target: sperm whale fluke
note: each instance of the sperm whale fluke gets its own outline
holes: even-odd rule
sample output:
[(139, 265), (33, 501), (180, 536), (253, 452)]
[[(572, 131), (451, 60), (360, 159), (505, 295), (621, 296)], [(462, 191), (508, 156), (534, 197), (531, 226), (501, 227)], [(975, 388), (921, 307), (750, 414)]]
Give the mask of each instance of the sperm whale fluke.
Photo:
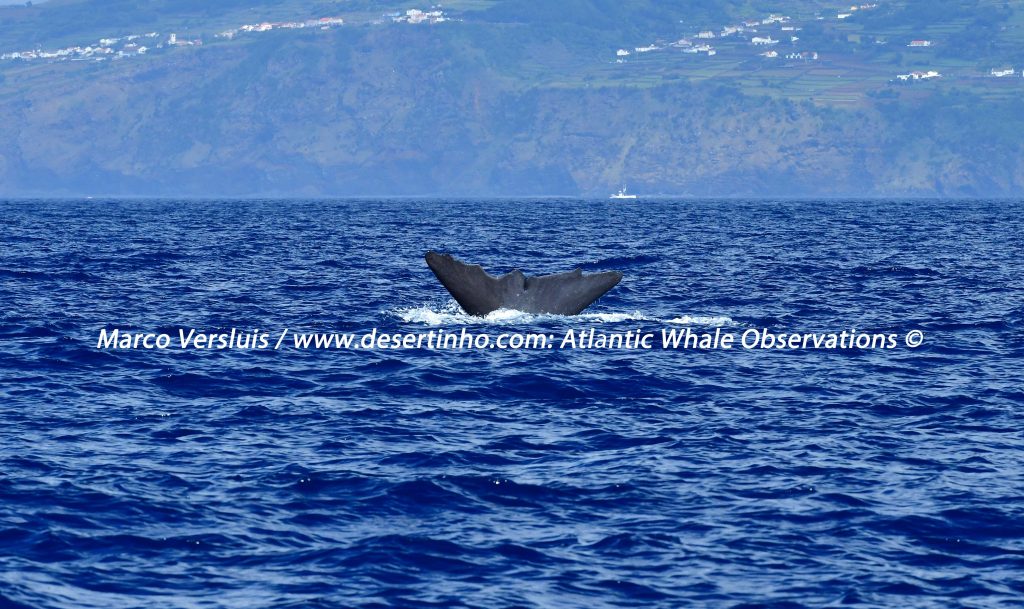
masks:
[(536, 277), (528, 277), (517, 269), (498, 277), (490, 275), (479, 265), (466, 264), (450, 255), (429, 251), (425, 256), (427, 264), (441, 283), (469, 315), (482, 316), (501, 308), (539, 314), (576, 315), (615, 286), (624, 277), (621, 272), (613, 271), (585, 274), (578, 267), (575, 271)]

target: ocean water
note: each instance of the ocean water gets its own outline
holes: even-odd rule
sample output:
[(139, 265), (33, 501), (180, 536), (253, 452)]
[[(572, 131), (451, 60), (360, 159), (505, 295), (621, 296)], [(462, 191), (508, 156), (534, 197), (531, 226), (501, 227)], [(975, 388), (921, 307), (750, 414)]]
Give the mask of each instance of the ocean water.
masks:
[[(779, 607), (1022, 607), (1024, 595), (1024, 204), (1004, 201), (113, 201), (0, 201), (0, 606), (41, 608), (200, 607)], [(538, 349), (534, 350), (100, 349), (100, 329), (174, 334), (181, 328), (210, 332), (278, 332), (404, 333), (615, 332), (660, 330), (895, 333), (902, 341), (894, 349)], [(618, 269), (624, 281), (579, 318), (500, 312), (483, 320), (462, 315), (422, 261), (426, 249), (448, 251), (497, 273), (518, 266), (528, 273)], [(911, 329), (926, 337), (917, 349), (901, 344)]]

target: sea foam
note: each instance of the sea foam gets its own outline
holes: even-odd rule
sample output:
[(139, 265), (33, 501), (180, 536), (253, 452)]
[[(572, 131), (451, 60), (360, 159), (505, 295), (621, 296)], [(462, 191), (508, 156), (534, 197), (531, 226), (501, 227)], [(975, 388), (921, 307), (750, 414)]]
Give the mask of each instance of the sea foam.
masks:
[(388, 313), (406, 323), (420, 324), (430, 326), (455, 325), (519, 325), (550, 321), (597, 323), (607, 323), (611, 324), (640, 321), (645, 322), (717, 327), (737, 325), (729, 316), (687, 315), (666, 318), (646, 315), (640, 311), (583, 313), (573, 316), (545, 314), (534, 314), (508, 309), (500, 309), (483, 316), (472, 316), (465, 313), (453, 299), (442, 306), (425, 306), (395, 309)]

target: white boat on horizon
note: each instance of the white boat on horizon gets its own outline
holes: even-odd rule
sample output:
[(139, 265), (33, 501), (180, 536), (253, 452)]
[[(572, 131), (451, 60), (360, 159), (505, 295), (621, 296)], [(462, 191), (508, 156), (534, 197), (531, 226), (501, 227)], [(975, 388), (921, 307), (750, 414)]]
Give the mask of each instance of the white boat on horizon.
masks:
[(626, 190), (626, 186), (624, 185), (619, 192), (611, 195), (609, 199), (620, 199), (633, 200), (637, 199), (637, 195), (633, 194), (627, 194)]

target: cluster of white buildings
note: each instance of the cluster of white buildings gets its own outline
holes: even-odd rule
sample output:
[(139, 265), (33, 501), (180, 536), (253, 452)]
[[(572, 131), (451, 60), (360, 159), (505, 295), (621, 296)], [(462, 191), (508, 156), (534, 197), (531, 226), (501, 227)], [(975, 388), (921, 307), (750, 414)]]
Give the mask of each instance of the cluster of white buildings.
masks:
[[(717, 36), (723, 38), (748, 32), (756, 33), (761, 26), (772, 26), (778, 24), (787, 24), (791, 22), (791, 18), (784, 15), (771, 14), (767, 17), (760, 20), (746, 20), (740, 24), (724, 26)], [(706, 31), (698, 34), (697, 38), (716, 38), (714, 31)], [(788, 26), (784, 26), (782, 30), (792, 30), (795, 28)]]
[(869, 10), (877, 7), (877, 4), (873, 3), (868, 4), (853, 5), (844, 11), (838, 13), (836, 18), (840, 20), (846, 19), (852, 16), (856, 12), (860, 10)]
[[(661, 46), (654, 44), (627, 49), (623, 48), (616, 50), (616, 63), (625, 63), (628, 56), (672, 48), (681, 49), (683, 53), (716, 55), (717, 51), (711, 45), (711, 41), (735, 36), (747, 40), (753, 47), (768, 47), (757, 54), (763, 58), (802, 61), (817, 61), (820, 55), (814, 51), (804, 51), (790, 52), (772, 49), (788, 36), (789, 43), (794, 45), (801, 39), (794, 34), (802, 29), (793, 23), (789, 16), (774, 14), (759, 20), (747, 20), (738, 24), (725, 26), (721, 30), (705, 29), (673, 42)], [(896, 75), (896, 81), (907, 82), (922, 81), (943, 78), (938, 70), (928, 70)], [(878, 8), (876, 2), (849, 6), (835, 16), (840, 20), (846, 19), (858, 12)], [(991, 68), (989, 76), (995, 78), (1015, 77), (1018, 73), (1013, 67)], [(908, 41), (907, 48), (927, 48), (935, 46), (931, 40), (915, 40)], [(781, 34), (774, 38), (775, 28), (768, 30), (765, 26), (777, 26)], [(876, 39), (876, 44), (886, 44), (886, 40)], [(827, 18), (818, 14), (816, 18), (820, 20)], [(1024, 79), (1024, 68), (1019, 73)]]
[[(201, 38), (189, 39), (181, 38), (175, 33), (170, 33), (165, 41), (154, 40), (161, 36), (156, 31), (143, 34), (136, 34), (120, 37), (102, 38), (95, 44), (83, 46), (74, 46), (50, 51), (38, 49), (0, 54), (0, 60), (30, 60), (71, 61), (117, 59), (143, 55), (155, 48), (162, 49), (166, 47), (199, 46), (203, 44)], [(277, 29), (300, 29), (311, 28), (328, 29), (342, 25), (346, 22), (340, 17), (325, 17), (300, 21), (278, 22), (265, 22), (245, 25), (216, 34), (216, 38), (231, 39), (242, 33), (265, 32)]]
[(709, 56), (713, 56), (717, 54), (717, 50), (712, 45), (703, 42), (695, 44), (687, 38), (683, 38), (670, 44), (671, 47), (682, 49), (682, 52), (689, 54), (705, 54)]
[(708, 56), (713, 56), (717, 54), (717, 51), (711, 45), (707, 44), (699, 44), (682, 49), (684, 53), (693, 54), (705, 54)]
[[(631, 49), (621, 48), (616, 51), (616, 63), (625, 63), (625, 58), (635, 53), (646, 53), (663, 49), (667, 47), (680, 49), (686, 54), (704, 54), (708, 56), (714, 56), (718, 52), (708, 41), (747, 34), (757, 34), (758, 28), (765, 27), (780, 26), (784, 32), (798, 32), (801, 28), (789, 25), (792, 21), (790, 17), (782, 14), (771, 14), (761, 19), (746, 20), (741, 23), (723, 26), (719, 32), (714, 29), (706, 29), (668, 44), (664, 47), (653, 44)], [(763, 36), (754, 35), (749, 40), (755, 46), (771, 46), (781, 42), (767, 34)], [(791, 34), (790, 41), (795, 43), (799, 39)], [(761, 56), (770, 56), (762, 53)]]
[[(749, 35), (750, 44), (757, 47), (770, 47), (778, 44), (788, 36), (789, 43), (795, 44), (801, 39), (795, 34), (803, 28), (795, 26), (790, 17), (782, 14), (773, 14), (761, 19), (746, 20), (741, 23), (725, 26), (719, 31), (712, 29), (705, 29), (665, 46), (679, 48), (688, 53), (705, 53), (712, 56), (717, 53), (708, 41), (720, 38)], [(785, 57), (787, 59), (818, 60), (818, 52), (806, 51), (784, 54), (769, 50), (758, 54), (762, 57), (771, 58)], [(851, 17), (858, 12), (878, 8), (878, 3), (864, 3), (849, 6), (836, 14), (835, 18), (841, 20)], [(619, 63), (624, 63), (624, 58), (634, 53), (645, 53), (665, 48), (652, 44), (632, 49), (619, 49), (616, 54)], [(902, 80), (921, 80), (941, 77), (936, 71), (912, 73), (898, 76)], [(758, 34), (759, 28), (778, 26), (783, 33), (777, 40), (769, 33)], [(911, 48), (925, 48), (934, 46), (931, 40), (912, 40), (906, 45)], [(998, 77), (1011, 76), (1015, 73), (1002, 70), (993, 70), (991, 75)], [(819, 14), (816, 18), (822, 20), (827, 18)], [(879, 44), (885, 44), (885, 41), (875, 40)], [(1020, 73), (1024, 76), (1024, 70)]]
[(938, 71), (932, 70), (926, 71), (928, 72), (916, 71), (906, 74), (901, 74), (897, 75), (897, 79), (901, 81), (909, 81), (928, 80), (938, 78), (942, 76)]
[(311, 28), (328, 29), (339, 26), (344, 25), (344, 19), (340, 17), (325, 17), (317, 19), (309, 19), (302, 21), (276, 22), (263, 22), (256, 24), (246, 24), (239, 27), (221, 32), (214, 36), (218, 38), (232, 39), (236, 36), (242, 33), (254, 33), (265, 32), (277, 29), (300, 29)]
[[(994, 77), (999, 78), (1011, 77), (1016, 75), (1016, 70), (1012, 67), (1005, 68), (994, 68), (990, 70), (990, 76)], [(1021, 76), (1024, 77), (1024, 69), (1022, 69)]]
[[(704, 54), (708, 56), (713, 56), (717, 54), (717, 50), (712, 45), (705, 43), (694, 44), (691, 40), (684, 38), (667, 45), (669, 47), (681, 49), (683, 53), (692, 54)], [(635, 53), (642, 54), (660, 50), (664, 48), (653, 44), (641, 47), (636, 47), (631, 51), (627, 49), (619, 49), (616, 51), (617, 63), (625, 63), (625, 58)]]
[[(0, 54), (0, 60), (35, 60), (44, 59), (54, 61), (77, 60), (103, 60), (142, 55), (153, 49), (187, 46), (199, 46), (203, 44), (202, 38), (187, 39), (181, 37), (171, 32), (165, 40), (153, 40), (143, 45), (143, 39), (155, 39), (160, 35), (156, 32), (113, 38), (104, 38), (94, 45), (74, 46), (50, 51), (37, 49)], [(343, 17), (323, 17), (296, 21), (272, 22), (268, 21), (243, 25), (215, 34), (214, 38), (231, 40), (242, 34), (268, 32), (274, 30), (320, 29), (326, 30), (345, 25)], [(433, 24), (452, 20), (438, 7), (433, 7), (429, 10), (410, 9), (388, 15), (394, 23)]]
[[(690, 40), (682, 39), (667, 46), (681, 48), (683, 53), (692, 54), (704, 54), (708, 56), (713, 56), (717, 54), (717, 50), (709, 44), (704, 43), (698, 44), (693, 44)], [(649, 45), (644, 47), (636, 47), (632, 51), (625, 49), (618, 49), (616, 53), (617, 58), (616, 63), (625, 63), (625, 58), (634, 53), (641, 54), (659, 50), (663, 48), (656, 45)]]
[(107, 59), (122, 58), (146, 54), (151, 48), (144, 43), (150, 39), (154, 39), (159, 35), (155, 31), (144, 34), (135, 34), (122, 37), (100, 39), (97, 43), (84, 46), (74, 46), (53, 50), (46, 50), (38, 49), (0, 54), (0, 60), (20, 60), (27, 61), (38, 60), (61, 61), (81, 61), (90, 60), (103, 61)]
[(402, 23), (418, 24), (425, 23), (432, 24), (441, 23), (449, 20), (439, 8), (433, 6), (431, 10), (425, 11), (417, 9), (408, 9), (403, 13), (391, 14), (393, 22)]
[[(784, 59), (791, 60), (815, 61), (819, 59), (818, 53), (813, 51), (804, 51), (802, 52), (793, 52), (783, 55)], [(758, 54), (762, 57), (773, 59), (779, 58), (780, 56), (779, 51), (771, 50)]]
[[(182, 39), (178, 38), (176, 33), (171, 33), (168, 38), (167, 42), (167, 46), (200, 46), (203, 44), (201, 39)], [(158, 48), (162, 48), (163, 45), (158, 45)]]

